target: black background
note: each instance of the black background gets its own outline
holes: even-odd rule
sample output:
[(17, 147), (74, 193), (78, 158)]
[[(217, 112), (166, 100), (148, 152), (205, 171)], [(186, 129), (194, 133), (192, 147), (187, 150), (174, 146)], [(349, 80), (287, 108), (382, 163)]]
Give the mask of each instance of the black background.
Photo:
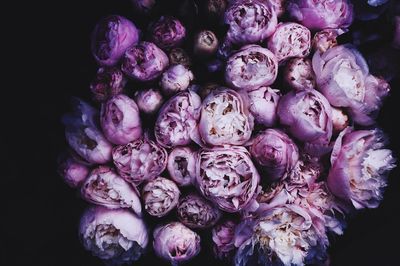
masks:
[[(88, 85), (95, 73), (97, 68), (89, 49), (90, 33), (96, 22), (102, 17), (109, 14), (121, 14), (135, 20), (129, 1), (104, 1), (86, 0), (84, 1), (64, 1), (41, 6), (23, 6), (24, 14), (20, 13), (20, 17), (27, 16), (21, 27), (14, 21), (8, 21), (8, 25), (14, 26), (10, 35), (6, 34), (8, 45), (16, 47), (11, 63), (7, 66), (11, 73), (4, 75), (3, 79), (10, 82), (3, 82), (2, 111), (2, 167), (5, 173), (2, 177), (2, 193), (5, 211), (0, 216), (6, 224), (1, 226), (1, 242), (0, 265), (64, 265), (75, 266), (104, 265), (100, 261), (84, 250), (78, 240), (77, 229), (79, 218), (86, 206), (79, 198), (75, 191), (66, 186), (56, 172), (56, 162), (58, 154), (66, 148), (60, 116), (69, 110), (69, 101), (71, 96), (78, 96), (86, 99), (90, 98)], [(400, 227), (399, 215), (400, 209), (400, 193), (399, 168), (392, 172), (383, 202), (378, 209), (362, 211), (350, 220), (344, 236), (338, 237), (332, 241), (330, 250), (332, 265), (399, 265)], [(400, 145), (399, 114), (400, 89), (398, 80), (392, 84), (392, 92), (386, 102), (379, 119), (379, 124), (390, 137), (392, 149), (398, 154)], [(207, 246), (203, 248), (203, 253), (186, 265), (222, 265), (220, 262), (213, 260)], [(168, 265), (150, 253), (133, 265)], [(7, 54), (8, 50), (2, 52)]]

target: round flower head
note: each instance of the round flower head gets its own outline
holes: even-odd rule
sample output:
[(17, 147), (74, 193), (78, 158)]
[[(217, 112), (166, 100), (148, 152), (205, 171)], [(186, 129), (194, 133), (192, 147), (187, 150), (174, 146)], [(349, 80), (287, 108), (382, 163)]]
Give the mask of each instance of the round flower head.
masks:
[(80, 222), (79, 235), (84, 247), (94, 255), (112, 264), (120, 265), (118, 264), (130, 263), (139, 259), (143, 253), (148, 243), (148, 233), (147, 228), (142, 219), (127, 210), (121, 209), (113, 210), (98, 206), (88, 209), (83, 215)]
[(159, 48), (153, 43), (149, 42), (141, 42), (140, 44), (130, 47), (125, 53), (122, 63), (121, 68), (124, 73), (131, 78), (140, 81), (148, 81), (153, 80), (159, 77), (164, 70), (169, 64), (168, 56)]
[(224, 21), (229, 27), (227, 34), (227, 39), (232, 43), (240, 45), (260, 42), (270, 36), (275, 30), (277, 23), (277, 16), (273, 7), (267, 1), (249, 0), (239, 0), (237, 1), (233, 1), (225, 12)]
[(227, 83), (235, 88), (249, 90), (255, 89), (261, 86), (267, 86), (272, 84), (276, 79), (278, 71), (278, 63), (274, 54), (269, 50), (257, 45), (248, 45), (243, 47), (229, 58), (226, 64), (225, 75), (225, 80)]
[(195, 177), (195, 172), (196, 154), (191, 148), (187, 147), (175, 147), (168, 156), (168, 160), (167, 167), (169, 174), (172, 180), (176, 182), (180, 186), (187, 186), (191, 185)]
[(124, 75), (120, 69), (115, 67), (101, 67), (98, 71), (95, 78), (90, 85), (90, 89), (93, 94), (93, 99), (98, 102), (103, 102), (112, 97), (121, 93), (126, 83), (126, 79)]
[(260, 133), (253, 141), (250, 147), (250, 152), (253, 158), (268, 174), (268, 178), (273, 181), (285, 178), (289, 174), (296, 164), (299, 158), (299, 152), (296, 145), (283, 131), (276, 129), (268, 129)]
[(311, 30), (320, 30), (330, 28), (344, 28), (350, 26), (353, 20), (353, 7), (349, 0), (317, 0), (319, 1), (311, 0), (289, 0), (287, 6), (287, 10), (292, 18), (293, 18)]
[(280, 62), (284, 61), (289, 58), (294, 57), (305, 57), (309, 55), (311, 46), (311, 34), (310, 30), (303, 26), (299, 24), (295, 23), (279, 23), (273, 35), (269, 38), (268, 43), (268, 49), (275, 54), (277, 60)]
[(140, 111), (146, 114), (154, 114), (158, 111), (162, 104), (164, 99), (160, 92), (157, 90), (150, 88), (151, 89), (146, 89), (135, 92), (134, 98)]
[(159, 20), (153, 23), (150, 27), (149, 34), (152, 41), (159, 47), (163, 49), (168, 50), (175, 47), (180, 45), (183, 41), (186, 35), (186, 29), (178, 19), (172, 17), (166, 16), (161, 16)]
[(227, 220), (215, 226), (212, 230), (213, 251), (215, 256), (219, 259), (228, 259), (233, 257), (235, 249), (234, 242), (234, 237), (235, 233), (236, 223), (230, 220)]
[(345, 32), (344, 30), (340, 29), (325, 29), (316, 33), (315, 34), (312, 40), (312, 44), (313, 48), (316, 52), (324, 53), (325, 52), (329, 49), (333, 47), (338, 45), (337, 41), (337, 37)]
[(217, 51), (219, 43), (217, 38), (215, 34), (211, 31), (207, 30), (203, 30), (198, 33), (195, 38), (193, 50), (195, 55), (202, 56), (209, 56), (213, 54)]
[(316, 85), (314, 72), (313, 72), (311, 60), (306, 58), (294, 58), (289, 60), (285, 66), (284, 73), (284, 79), (287, 85), (296, 90), (310, 89), (314, 89)]
[(356, 123), (362, 125), (370, 125), (374, 123), (374, 119), (379, 111), (382, 101), (388, 94), (390, 90), (388, 83), (383, 80), (370, 75), (366, 61), (356, 49), (347, 45), (341, 45), (328, 49), (324, 54), (315, 53), (312, 61), (317, 83), (319, 89), (334, 107), (347, 107), (351, 116)]
[(81, 191), (82, 197), (89, 202), (107, 207), (111, 209), (124, 208), (131, 208), (137, 215), (141, 216), (141, 203), (139, 199), (138, 193), (135, 188), (118, 175), (113, 169), (107, 166), (100, 166), (91, 171), (91, 172), (82, 186)]
[(168, 156), (165, 149), (146, 137), (124, 145), (118, 146), (113, 149), (112, 155), (114, 163), (120, 175), (129, 182), (137, 185), (145, 181), (151, 180), (160, 175), (165, 170)]
[(384, 148), (384, 137), (380, 131), (376, 129), (374, 130), (360, 130), (351, 132), (347, 131), (339, 137), (335, 144), (331, 159), (332, 166), (327, 179), (329, 188), (334, 195), (352, 204), (356, 209), (369, 208), (377, 208), (383, 195), (383, 189), (386, 185), (387, 174), (391, 169), (395, 167), (395, 161), (390, 150)]
[(196, 185), (202, 194), (208, 199), (217, 204), (220, 209), (229, 212), (238, 212), (248, 205), (256, 193), (260, 177), (246, 149), (242, 147), (230, 147), (226, 148), (215, 148), (208, 150), (201, 150), (199, 153), (196, 168)]
[(179, 146), (188, 145), (195, 136), (197, 129), (197, 122), (199, 118), (199, 111), (201, 104), (201, 99), (197, 94), (191, 91), (187, 91), (179, 93), (166, 102), (161, 109), (155, 124), (154, 131), (157, 142), (161, 145), (169, 148)]
[(262, 86), (257, 89), (248, 92), (249, 100), (249, 111), (254, 117), (256, 123), (269, 127), (273, 126), (276, 122), (277, 118), (276, 113), (277, 108), (280, 97), (281, 96), (279, 90), (276, 90), (269, 87)]
[(165, 260), (169, 261), (174, 266), (184, 262), (188, 261), (200, 253), (200, 237), (199, 235), (182, 224), (178, 222), (174, 222), (158, 227), (154, 230), (153, 236), (154, 238), (153, 247), (156, 255)]
[(239, 266), (252, 265), (251, 262), (260, 262), (256, 265), (302, 265), (316, 261), (322, 256), (326, 256), (326, 249), (328, 244), (328, 240), (324, 229), (321, 233), (319, 226), (315, 224), (315, 221), (308, 211), (296, 205), (285, 205), (283, 206), (274, 208), (265, 212), (254, 224), (250, 237), (240, 245), (235, 257), (235, 265)]
[(228, 144), (237, 145), (241, 145), (248, 141), (251, 135), (253, 128), (253, 119), (248, 109), (246, 95), (242, 94), (230, 89), (221, 88), (212, 91), (204, 100), (202, 104), (201, 115), (198, 127), (200, 136), (204, 143), (215, 146)]
[(133, 45), (137, 44), (139, 40), (139, 29), (130, 21), (122, 16), (112, 15), (101, 20), (96, 26), (92, 34), (91, 47), (92, 53), (96, 60), (100, 65), (111, 66), (116, 65), (122, 57), (127, 49)]
[(65, 126), (65, 133), (68, 144), (73, 150), (87, 162), (95, 164), (102, 164), (111, 160), (111, 156), (112, 146), (99, 129), (98, 121), (99, 117), (98, 111), (85, 102), (77, 98), (73, 98), (73, 106), (74, 112), (70, 114), (64, 115), (62, 120)]
[(160, 87), (161, 85), (162, 90), (166, 95), (170, 95), (175, 94), (178, 92), (186, 90), (189, 87), (190, 83), (194, 78), (193, 73), (189, 69), (182, 65), (178, 64), (179, 65), (173, 65), (168, 68), (162, 75), (160, 82)]
[(190, 58), (186, 51), (183, 49), (178, 47), (173, 49), (168, 53), (168, 55), (170, 64), (173, 65), (182, 65), (188, 68), (192, 65), (191, 59)]
[(134, 101), (126, 95), (121, 94), (113, 97), (101, 106), (101, 126), (106, 137), (109, 141), (115, 144), (126, 144), (131, 141), (133, 141), (141, 137), (142, 133), (141, 122), (138, 107)]
[(177, 209), (177, 214), (179, 221), (190, 228), (198, 228), (202, 229), (211, 227), (215, 225), (218, 221), (222, 215), (221, 211), (212, 204), (202, 197), (196, 194), (192, 193), (180, 199)]
[(278, 116), (281, 123), (287, 127), (291, 135), (303, 142), (306, 142), (306, 151), (312, 155), (320, 155), (329, 152), (328, 145), (332, 135), (332, 112), (331, 107), (325, 97), (315, 90), (303, 90), (298, 92), (292, 91), (283, 96), (280, 101), (278, 107)]
[(143, 187), (142, 192), (142, 196), (145, 208), (145, 209), (150, 215), (158, 217), (162, 217), (168, 214), (178, 203), (180, 192), (176, 184), (172, 181), (168, 179), (161, 177), (157, 177), (157, 178), (149, 182)]
[(64, 180), (70, 187), (75, 188), (79, 187), (84, 181), (88, 175), (90, 170), (88, 166), (77, 161), (71, 157), (66, 157), (62, 156), (64, 157), (60, 157), (58, 171), (61, 176)]

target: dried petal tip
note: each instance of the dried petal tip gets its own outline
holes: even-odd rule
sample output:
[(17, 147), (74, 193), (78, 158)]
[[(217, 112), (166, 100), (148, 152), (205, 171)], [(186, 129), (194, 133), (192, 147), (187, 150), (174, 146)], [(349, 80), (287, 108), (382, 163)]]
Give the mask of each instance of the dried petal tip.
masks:
[(175, 147), (170, 153), (168, 157), (167, 169), (172, 180), (176, 182), (178, 186), (187, 186), (191, 185), (195, 177), (195, 172), (196, 154), (191, 148), (187, 147)]
[(88, 166), (81, 163), (80, 163), (71, 157), (66, 157), (62, 156), (59, 160), (59, 164), (58, 171), (61, 176), (64, 180), (70, 187), (75, 188), (79, 187), (84, 181), (88, 175), (90, 170)]
[(312, 89), (316, 88), (315, 75), (312, 68), (311, 60), (307, 58), (294, 58), (289, 60), (286, 65), (284, 71), (284, 79), (287, 85), (296, 90)]
[(222, 215), (221, 211), (212, 204), (202, 197), (196, 194), (190, 194), (180, 199), (177, 209), (177, 215), (179, 220), (184, 224), (190, 228), (198, 228), (203, 229), (211, 227), (216, 224)]
[(182, 224), (178, 222), (174, 222), (165, 225), (157, 227), (154, 231), (153, 235), (154, 239), (153, 243), (153, 247), (156, 255), (161, 258), (168, 261), (173, 265), (177, 265), (184, 262), (188, 261), (200, 253), (200, 237), (199, 235)]
[(139, 259), (143, 253), (148, 243), (148, 233), (147, 228), (142, 219), (139, 218), (129, 211), (120, 209), (112, 210), (101, 207), (96, 207), (87, 210), (83, 215), (80, 222), (79, 236), (86, 250), (91, 251), (93, 255), (98, 257), (111, 264), (116, 265), (130, 263)]
[(161, 177), (157, 177), (157, 178), (149, 182), (143, 187), (142, 192), (142, 196), (145, 208), (145, 209), (150, 215), (158, 217), (162, 217), (168, 214), (178, 203), (180, 192), (176, 184), (172, 181), (168, 179)]
[(92, 34), (91, 47), (92, 53), (99, 65), (110, 66), (116, 65), (123, 56), (126, 50), (133, 45), (137, 44), (139, 40), (139, 29), (130, 21), (122, 16), (112, 15), (101, 20), (96, 26)]
[(95, 78), (90, 85), (90, 89), (93, 94), (93, 99), (98, 102), (103, 102), (112, 97), (121, 93), (122, 93), (124, 87), (126, 83), (126, 79), (124, 75), (120, 69), (115, 67), (111, 67), (109, 68), (105, 67), (101, 67), (98, 71)]
[(173, 65), (166, 70), (162, 75), (160, 83), (163, 93), (167, 95), (172, 95), (185, 90), (189, 87), (190, 83), (194, 78), (193, 73), (189, 69), (182, 65), (178, 64), (179, 65)]

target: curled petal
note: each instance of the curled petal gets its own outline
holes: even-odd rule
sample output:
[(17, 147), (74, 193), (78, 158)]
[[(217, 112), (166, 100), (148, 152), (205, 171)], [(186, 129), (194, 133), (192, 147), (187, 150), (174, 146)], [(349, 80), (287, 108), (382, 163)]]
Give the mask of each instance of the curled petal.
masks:
[(168, 156), (166, 150), (151, 140), (145, 137), (145, 138), (134, 141), (125, 145), (118, 146), (113, 149), (112, 155), (114, 163), (119, 173), (124, 179), (133, 184), (137, 185), (147, 180), (151, 180), (160, 175), (165, 170)]
[(218, 207), (227, 212), (238, 212), (249, 204), (256, 192), (260, 177), (248, 154), (247, 150), (241, 147), (232, 147), (228, 148), (215, 148), (208, 150), (201, 150), (199, 153), (196, 168), (196, 185), (203, 195), (218, 205)]
[(137, 190), (117, 174), (115, 173), (113, 169), (107, 166), (100, 166), (91, 171), (91, 172), (82, 186), (81, 193), (82, 197), (89, 202), (107, 207), (111, 209), (124, 208), (131, 208), (137, 215), (141, 216), (141, 205)]
[(187, 186), (191, 185), (195, 177), (195, 173), (196, 155), (192, 149), (188, 147), (175, 147), (168, 156), (168, 160), (167, 167), (169, 174), (172, 180), (176, 182), (180, 186)]
[(267, 87), (263, 86), (256, 89), (248, 92), (249, 100), (249, 110), (254, 117), (256, 123), (269, 127), (273, 126), (277, 122), (277, 117), (276, 113), (279, 100), (281, 96), (280, 91)]
[(142, 188), (142, 196), (145, 208), (148, 213), (153, 216), (160, 217), (164, 216), (170, 212), (178, 203), (180, 192), (176, 184), (172, 181), (163, 177), (159, 177), (149, 182)]

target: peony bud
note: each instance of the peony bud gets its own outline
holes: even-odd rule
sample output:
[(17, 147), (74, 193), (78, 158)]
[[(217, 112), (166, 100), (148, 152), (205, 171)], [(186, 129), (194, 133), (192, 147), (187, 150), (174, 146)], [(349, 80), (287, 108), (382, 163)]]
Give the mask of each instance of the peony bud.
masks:
[(196, 166), (196, 185), (204, 197), (217, 204), (220, 209), (229, 212), (238, 212), (247, 206), (251, 201), (257, 190), (260, 177), (246, 149), (242, 147), (231, 147), (227, 148), (215, 148), (208, 150), (201, 150), (199, 153)]
[(257, 43), (267, 38), (275, 31), (277, 23), (277, 15), (272, 5), (265, 1), (251, 0), (243, 0), (239, 1), (233, 1), (225, 12), (224, 21), (229, 27), (227, 34), (227, 39), (231, 42), (239, 45), (244, 44)]
[(188, 145), (197, 132), (197, 123), (199, 116), (199, 111), (201, 104), (201, 99), (197, 94), (191, 91), (181, 92), (173, 97), (164, 104), (159, 113), (154, 129), (157, 142), (164, 147), (172, 148), (171, 147)]
[(230, 57), (227, 62), (225, 71), (225, 80), (227, 83), (235, 88), (248, 90), (255, 89), (261, 86), (267, 86), (272, 84), (276, 79), (278, 71), (278, 63), (274, 54), (267, 49), (257, 45), (248, 45), (241, 48), (241, 49)]
[(212, 55), (217, 51), (219, 43), (217, 38), (215, 34), (212, 31), (208, 30), (204, 30), (202, 31), (201, 31), (195, 36), (193, 50), (195, 55), (202, 57), (206, 56), (207, 57)]
[(92, 53), (99, 65), (110, 66), (116, 65), (123, 56), (126, 50), (133, 45), (137, 44), (139, 40), (139, 29), (130, 21), (122, 16), (112, 15), (101, 20), (96, 26), (92, 34), (91, 47)]
[(268, 174), (269, 179), (272, 181), (283, 179), (289, 174), (296, 164), (299, 158), (299, 152), (296, 145), (283, 131), (276, 129), (267, 129), (259, 134), (252, 142), (250, 148), (250, 152), (253, 158)]
[(180, 192), (176, 184), (172, 181), (168, 179), (162, 177), (158, 177), (155, 179), (150, 181), (143, 187), (142, 192), (142, 196), (146, 212), (147, 211), (150, 215), (157, 217), (162, 217), (168, 214), (171, 210), (175, 208), (178, 203)]
[(138, 107), (134, 101), (126, 95), (121, 94), (113, 97), (106, 102), (102, 104), (101, 109), (101, 118), (100, 120), (101, 126), (106, 137), (109, 141), (115, 144), (126, 144), (132, 141), (136, 140), (141, 137), (142, 133), (141, 122)]
[(120, 175), (127, 181), (133, 184), (138, 185), (144, 181), (152, 180), (163, 172), (166, 167), (167, 159), (168, 156), (166, 150), (146, 137), (124, 145), (118, 146), (113, 149), (112, 155), (114, 163)]
[(92, 252), (93, 255), (105, 260), (111, 264), (116, 265), (133, 262), (139, 259), (143, 253), (148, 243), (148, 235), (147, 228), (142, 219), (127, 210), (119, 209), (111, 210), (100, 206), (88, 209), (83, 215), (80, 222), (79, 235), (84, 246), (87, 250)]
[(167, 95), (172, 95), (177, 93), (178, 92), (186, 90), (189, 87), (190, 83), (194, 78), (192, 71), (191, 71), (182, 65), (173, 65), (167, 69), (162, 75), (162, 77), (160, 83), (161, 88), (163, 92)]
[(212, 19), (214, 18), (219, 19), (223, 16), (228, 4), (227, 2), (229, 2), (226, 0), (207, 0), (205, 5), (206, 13), (210, 16), (208, 17)]
[(216, 257), (221, 260), (226, 259), (232, 258), (234, 254), (235, 249), (234, 242), (234, 238), (236, 225), (232, 220), (227, 220), (222, 223), (216, 226), (212, 230), (213, 251)]
[(186, 35), (186, 29), (178, 19), (171, 17), (167, 16), (163, 16), (160, 18), (150, 26), (149, 33), (152, 42), (153, 42), (159, 47), (163, 49), (168, 50), (175, 47), (180, 45), (183, 41)]
[(312, 40), (312, 44), (313, 48), (316, 52), (324, 53), (325, 52), (329, 49), (333, 47), (338, 45), (337, 38), (337, 37), (345, 32), (344, 30), (340, 29), (325, 29), (316, 33), (315, 34)]
[(103, 102), (112, 97), (121, 93), (126, 83), (126, 79), (124, 75), (120, 69), (115, 67), (106, 68), (104, 67), (100, 67), (95, 78), (90, 85), (90, 89), (93, 94), (93, 99), (98, 102)]
[(288, 0), (287, 9), (291, 17), (311, 30), (320, 30), (330, 28), (345, 28), (351, 25), (353, 18), (353, 6), (349, 0), (321, 0), (317, 1), (313, 0)]
[(153, 247), (156, 255), (163, 259), (169, 261), (173, 265), (178, 265), (181, 263), (188, 261), (200, 253), (200, 237), (199, 235), (182, 224), (178, 222), (173, 222), (162, 226), (160, 226), (155, 229), (153, 235), (154, 239), (153, 243)]
[(220, 210), (207, 201), (202, 197), (196, 194), (192, 193), (180, 199), (177, 209), (177, 214), (179, 221), (190, 228), (198, 228), (203, 229), (208, 228), (213, 226), (217, 223), (220, 218), (222, 214)]
[(275, 90), (269, 87), (262, 86), (257, 89), (248, 92), (249, 100), (249, 110), (254, 117), (256, 123), (269, 127), (273, 126), (277, 120), (276, 112), (279, 100), (281, 96), (279, 90)]
[(105, 163), (111, 160), (112, 145), (108, 141), (103, 135), (98, 126), (98, 111), (85, 102), (77, 98), (73, 98), (73, 104), (74, 112), (70, 114), (64, 115), (62, 120), (66, 128), (65, 132), (67, 141), (69, 145), (77, 154), (90, 163), (99, 164)]
[(118, 175), (117, 175), (113, 169), (107, 166), (100, 166), (91, 171), (91, 172), (82, 186), (81, 190), (81, 194), (84, 199), (91, 203), (101, 205), (112, 209), (125, 208), (129, 208), (133, 210), (136, 215), (141, 216), (141, 202), (140, 202), (137, 190)]
[(135, 92), (134, 98), (140, 111), (144, 113), (149, 115), (154, 114), (158, 111), (162, 104), (164, 99), (160, 92), (157, 90), (150, 88), (151, 89), (146, 89), (138, 91)]
[(80, 187), (88, 175), (90, 170), (88, 166), (77, 161), (71, 157), (60, 157), (58, 171), (61, 176), (64, 180), (70, 187), (75, 188)]
[(296, 90), (314, 89), (316, 85), (314, 72), (313, 72), (311, 60), (306, 58), (294, 58), (289, 60), (286, 65), (284, 71), (284, 79), (287, 85)]
[(187, 147), (175, 147), (170, 153), (168, 157), (167, 169), (172, 180), (176, 182), (180, 186), (187, 186), (191, 185), (195, 177), (195, 166), (196, 154), (191, 148)]
[(202, 104), (201, 115), (198, 127), (200, 136), (204, 143), (215, 146), (227, 144), (237, 145), (241, 145), (248, 141), (251, 135), (253, 128), (253, 118), (249, 113), (245, 95), (239, 93), (233, 90), (224, 88), (220, 88), (212, 91), (204, 100)]
[(309, 55), (311, 46), (311, 34), (310, 30), (300, 24), (287, 22), (289, 23), (282, 23), (278, 24), (276, 30), (273, 34), (268, 41), (268, 49), (273, 52), (278, 62), (282, 62), (289, 58), (294, 57), (305, 57)]
[(164, 70), (169, 64), (168, 56), (159, 48), (154, 44), (150, 42), (141, 42), (139, 45), (133, 46), (126, 51), (122, 61), (121, 69), (125, 74), (133, 79), (140, 81), (148, 81), (153, 80), (159, 77)]
[(170, 64), (173, 65), (182, 65), (188, 68), (192, 65), (191, 60), (189, 56), (185, 50), (181, 48), (177, 47), (178, 48), (173, 48), (171, 51), (170, 50), (168, 55)]

